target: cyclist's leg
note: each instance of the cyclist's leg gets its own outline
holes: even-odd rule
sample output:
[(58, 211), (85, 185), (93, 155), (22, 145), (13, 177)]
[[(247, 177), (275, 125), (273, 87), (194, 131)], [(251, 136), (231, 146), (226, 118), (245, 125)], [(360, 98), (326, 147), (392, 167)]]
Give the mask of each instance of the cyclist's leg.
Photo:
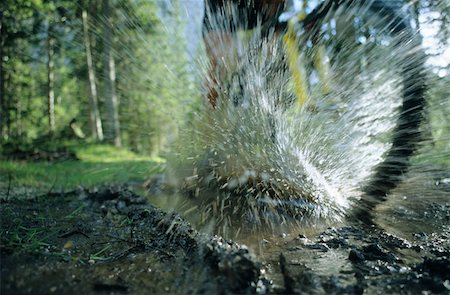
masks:
[[(226, 74), (226, 68), (232, 66), (236, 55), (233, 36), (237, 30), (246, 30), (254, 28), (260, 22), (264, 23), (271, 22), (278, 17), (284, 8), (285, 0), (256, 0), (252, 1), (244, 0), (206, 0), (204, 20), (203, 21), (203, 38), (210, 65), (208, 74), (207, 85), (207, 96), (208, 100), (213, 107), (216, 107), (217, 101), (219, 80), (224, 78)], [(230, 6), (233, 6), (235, 15), (230, 15), (231, 11)]]

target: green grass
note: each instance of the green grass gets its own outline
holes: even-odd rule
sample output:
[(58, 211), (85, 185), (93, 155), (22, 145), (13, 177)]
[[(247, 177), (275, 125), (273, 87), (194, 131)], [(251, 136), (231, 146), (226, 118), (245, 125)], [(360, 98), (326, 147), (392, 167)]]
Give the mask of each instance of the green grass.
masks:
[(415, 164), (419, 165), (428, 166), (432, 165), (436, 167), (450, 168), (450, 157), (448, 156), (450, 153), (447, 151), (438, 151), (433, 150), (429, 151), (426, 151), (418, 154), (412, 158), (412, 163)]
[(46, 242), (49, 235), (54, 235), (55, 233), (48, 234), (48, 229), (44, 228), (27, 228), (20, 225), (10, 232), (7, 232), (2, 229), (0, 231), (0, 235), (2, 238), (2, 242), (6, 247), (11, 248), (17, 248), (24, 251), (34, 253), (41, 253), (43, 248), (50, 246), (51, 245)]
[(38, 162), (0, 161), (0, 185), (4, 188), (8, 186), (15, 187), (30, 187), (34, 189), (72, 189), (80, 186), (87, 187), (91, 187), (103, 184), (119, 184), (133, 182), (140, 182), (144, 181), (153, 174), (159, 173), (163, 170), (164, 160), (160, 158), (155, 158), (138, 155), (126, 150), (104, 145), (80, 145), (72, 147), (80, 161), (70, 160), (59, 162)]

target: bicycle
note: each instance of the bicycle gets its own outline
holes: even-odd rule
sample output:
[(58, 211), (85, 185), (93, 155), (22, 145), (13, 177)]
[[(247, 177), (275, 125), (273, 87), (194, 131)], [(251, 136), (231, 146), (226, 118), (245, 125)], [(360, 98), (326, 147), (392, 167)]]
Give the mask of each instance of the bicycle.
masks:
[[(399, 63), (402, 67), (403, 89), (402, 102), (395, 129), (392, 133), (392, 147), (388, 152), (384, 161), (377, 166), (375, 174), (363, 190), (368, 194), (364, 199), (365, 205), (371, 208), (384, 199), (389, 192), (399, 183), (402, 174), (406, 173), (409, 159), (414, 152), (417, 144), (420, 139), (420, 123), (422, 119), (422, 113), (425, 103), (426, 80), (424, 67), (425, 55), (420, 46), (420, 35), (411, 27), (410, 18), (401, 12), (401, 1), (379, 1), (375, 0), (362, 5), (366, 13), (372, 13), (376, 15), (381, 15), (391, 36), (403, 35), (400, 41), (413, 43), (409, 47), (413, 52), (404, 52), (403, 59)], [(354, 1), (333, 0), (324, 2), (309, 14), (304, 13), (308, 1), (303, 1), (302, 11), (293, 18), (289, 20), (286, 33), (283, 40), (287, 50), (289, 67), (295, 80), (297, 98), (302, 106), (308, 99), (308, 85), (305, 80), (305, 73), (299, 70), (297, 57), (301, 56), (294, 44), (295, 40), (295, 25), (300, 24), (309, 31), (311, 35), (315, 40), (320, 33), (318, 29), (323, 21), (331, 17), (330, 14), (339, 13), (338, 10), (348, 9), (345, 13), (354, 10), (358, 10), (362, 3), (368, 1)], [(315, 63), (321, 80), (325, 82), (323, 87), (325, 92), (330, 91), (327, 82), (330, 77), (330, 67), (326, 60), (325, 46), (321, 44), (315, 53)], [(363, 14), (359, 18), (364, 19)]]
[[(246, 42), (236, 36), (236, 64), (227, 64), (229, 73), (225, 78), (218, 72), (211, 80), (221, 80), (218, 86), (219, 102), (207, 116), (205, 145), (208, 150), (204, 175), (198, 178), (202, 185), (218, 187), (229, 192), (220, 200), (221, 206), (203, 202), (208, 207), (232, 208), (233, 214), (252, 215), (250, 219), (260, 222), (267, 217), (258, 217), (257, 211), (283, 221), (285, 211), (295, 218), (311, 215), (330, 217), (348, 215), (349, 199), (358, 204), (365, 216), (400, 182), (420, 138), (420, 126), (425, 100), (426, 81), (424, 65), (425, 55), (420, 46), (420, 37), (410, 24), (411, 17), (401, 11), (401, 1), (386, 1), (327, 0), (308, 13), (305, 0), (302, 12), (292, 15), (284, 25), (283, 35), (260, 25)], [(335, 188), (338, 182), (342, 183), (346, 178), (350, 184), (346, 189)], [(219, 20), (217, 26), (228, 25), (233, 22)], [(241, 207), (234, 206), (236, 196)], [(212, 215), (223, 215), (222, 211)]]

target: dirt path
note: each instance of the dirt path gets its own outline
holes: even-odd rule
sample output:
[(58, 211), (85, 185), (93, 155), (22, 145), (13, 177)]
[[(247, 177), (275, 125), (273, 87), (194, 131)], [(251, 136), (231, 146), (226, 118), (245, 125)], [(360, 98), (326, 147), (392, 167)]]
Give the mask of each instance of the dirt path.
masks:
[(450, 236), (448, 232), (417, 236), (413, 243), (386, 233), (379, 229), (361, 226), (351, 226), (329, 229), (317, 236), (308, 238), (301, 236), (284, 238), (278, 251), (257, 258), (247, 247), (233, 242), (199, 233), (176, 214), (167, 214), (147, 203), (145, 199), (125, 189), (119, 188), (103, 188), (92, 191), (83, 190), (39, 196), (31, 200), (2, 201), (1, 209), (1, 294), (161, 294), (276, 293), (346, 293), (353, 294), (370, 293), (448, 293), (450, 289)]

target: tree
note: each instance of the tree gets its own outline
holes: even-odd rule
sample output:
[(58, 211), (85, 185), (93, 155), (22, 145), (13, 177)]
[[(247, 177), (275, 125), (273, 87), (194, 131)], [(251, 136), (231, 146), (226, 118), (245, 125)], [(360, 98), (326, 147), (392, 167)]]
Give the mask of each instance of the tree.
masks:
[(95, 71), (92, 59), (91, 44), (89, 34), (88, 14), (85, 6), (82, 11), (82, 15), (84, 43), (86, 54), (86, 60), (88, 71), (89, 82), (90, 98), (90, 117), (92, 134), (95, 139), (102, 141), (103, 139), (103, 131), (101, 119), (99, 110), (96, 84)]
[(56, 129), (55, 122), (55, 97), (54, 82), (55, 78), (54, 67), (54, 51), (55, 41), (52, 30), (52, 26), (51, 21), (47, 20), (47, 99), (47, 111), (49, 127), (49, 134), (53, 135)]
[(115, 63), (113, 53), (112, 31), (111, 9), (109, 0), (103, 0), (103, 10), (104, 24), (103, 28), (104, 46), (104, 59), (105, 83), (104, 90), (106, 106), (106, 116), (107, 128), (106, 137), (107, 141), (117, 146), (121, 146), (120, 125), (118, 111), (119, 106), (116, 91), (116, 74)]
[(123, 138), (123, 142), (134, 150), (143, 153), (150, 153), (154, 155), (161, 155), (178, 134), (178, 124), (189, 110), (191, 101), (197, 97), (193, 83), (192, 74), (188, 70), (188, 60), (186, 52), (186, 44), (183, 36), (185, 25), (180, 17), (181, 9), (178, 0), (170, 0), (170, 5), (159, 7), (160, 2), (139, 0), (123, 3), (116, 15), (116, 24), (117, 30), (115, 36), (121, 45), (116, 48), (117, 56), (121, 57), (117, 62), (117, 90), (120, 94), (121, 102), (120, 114)]
[(3, 130), (4, 119), (5, 111), (4, 95), (5, 85), (3, 69), (3, 59), (4, 57), (3, 50), (5, 43), (5, 35), (3, 23), (4, 22), (3, 15), (3, 11), (0, 11), (0, 139), (4, 137)]

